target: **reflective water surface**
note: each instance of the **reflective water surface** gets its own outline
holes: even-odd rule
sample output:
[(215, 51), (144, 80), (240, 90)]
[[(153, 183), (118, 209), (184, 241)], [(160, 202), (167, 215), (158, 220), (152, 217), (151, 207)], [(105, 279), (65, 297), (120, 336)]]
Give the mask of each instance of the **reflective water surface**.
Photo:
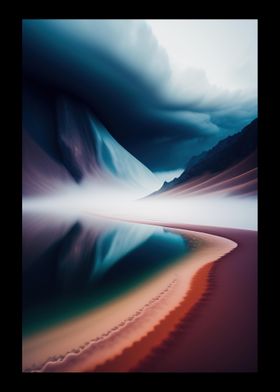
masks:
[(102, 305), (135, 288), (145, 280), (153, 276), (191, 250), (191, 246), (188, 240), (162, 227), (124, 222), (105, 220), (93, 217), (65, 218), (58, 217), (45, 214), (40, 216), (36, 215), (23, 216), (23, 271), (22, 275), (23, 291), (23, 333), (24, 337), (47, 327), (77, 316)]

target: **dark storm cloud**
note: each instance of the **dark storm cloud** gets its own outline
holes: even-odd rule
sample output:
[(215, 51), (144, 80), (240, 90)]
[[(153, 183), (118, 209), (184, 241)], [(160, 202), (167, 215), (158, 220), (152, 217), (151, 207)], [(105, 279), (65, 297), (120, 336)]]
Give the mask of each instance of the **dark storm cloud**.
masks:
[(55, 89), (71, 94), (87, 103), (115, 138), (136, 157), (153, 170), (170, 170), (185, 166), (188, 159), (195, 153), (207, 148), (224, 136), (240, 129), (256, 115), (256, 105), (255, 100), (239, 92), (235, 93), (220, 90), (210, 85), (205, 74), (199, 70), (188, 70), (175, 81), (167, 54), (158, 44), (149, 27), (142, 21), (77, 21), (25, 20), (23, 24), (23, 65), (24, 75), (34, 80), (38, 80)]

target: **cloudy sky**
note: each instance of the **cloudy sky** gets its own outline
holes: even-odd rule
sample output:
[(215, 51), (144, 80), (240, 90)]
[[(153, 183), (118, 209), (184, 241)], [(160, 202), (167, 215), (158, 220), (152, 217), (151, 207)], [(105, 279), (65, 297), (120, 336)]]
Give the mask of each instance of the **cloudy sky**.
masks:
[(24, 20), (23, 25), (23, 74), (29, 86), (47, 85), (54, 92), (52, 96), (61, 92), (71, 95), (87, 104), (119, 142), (153, 171), (175, 173), (179, 169), (184, 168), (191, 157), (213, 146), (219, 140), (241, 129), (257, 116), (257, 20), (49, 20)]
[(171, 65), (175, 72), (179, 70), (183, 72), (190, 69), (200, 70), (208, 80), (209, 84), (228, 90), (245, 90), (255, 93), (257, 86), (257, 20), (251, 20), (148, 20), (147, 23), (151, 26), (152, 31), (159, 43), (166, 51)]

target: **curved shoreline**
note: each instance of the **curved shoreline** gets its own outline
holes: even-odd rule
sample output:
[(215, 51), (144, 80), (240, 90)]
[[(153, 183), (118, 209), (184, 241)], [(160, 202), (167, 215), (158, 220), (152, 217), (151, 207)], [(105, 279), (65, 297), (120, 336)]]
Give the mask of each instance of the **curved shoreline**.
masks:
[(138, 367), (144, 364), (152, 358), (153, 359), (155, 353), (159, 353), (167, 341), (172, 338), (172, 334), (177, 328), (183, 318), (190, 315), (193, 310), (193, 308), (203, 300), (209, 289), (208, 280), (215, 261), (214, 262), (207, 264), (199, 270), (193, 278), (191, 289), (186, 294), (182, 302), (166, 316), (164, 320), (161, 320), (156, 327), (140, 340), (134, 343), (133, 346), (126, 348), (118, 357), (108, 361), (102, 365), (98, 366), (94, 371), (101, 372), (134, 372), (138, 371)]
[[(120, 331), (116, 333), (114, 339), (110, 341), (109, 346), (103, 342), (95, 343), (95, 351), (94, 356), (89, 344), (85, 347), (84, 343), (80, 345), (74, 343), (75, 340), (79, 341), (80, 337), (80, 332), (89, 320), (84, 319), (81, 324), (77, 324), (75, 329), (72, 324), (71, 340), (71, 344), (77, 347), (83, 346), (83, 350), (75, 349), (69, 351), (67, 355), (61, 356), (54, 361), (51, 359), (37, 370), (46, 371), (100, 371), (99, 366), (107, 363), (106, 367), (108, 367), (108, 360), (119, 357), (128, 347), (132, 347), (134, 343), (142, 339), (161, 324), (168, 314), (178, 307), (178, 305), (186, 295), (186, 291), (190, 288), (181, 276), (182, 271), (185, 271), (187, 278), (190, 282), (195, 274), (204, 264), (209, 265), (209, 256), (212, 255), (211, 262), (221, 257), (226, 253), (232, 250), (236, 245), (232, 241), (219, 237), (203, 233), (197, 233), (192, 231), (178, 230), (174, 229), (184, 235), (190, 234), (196, 238), (204, 239), (205, 243), (203, 247), (196, 250), (192, 256), (192, 263), (187, 257), (188, 263), (188, 267), (186, 270), (186, 262), (176, 263), (175, 267), (169, 268), (167, 272), (161, 274), (158, 282), (155, 278), (150, 286), (146, 285), (143, 290), (138, 293), (138, 297), (145, 293), (149, 298), (150, 293), (164, 281), (170, 282), (170, 277), (174, 275), (175, 269), (180, 278), (172, 294), (169, 295), (170, 298), (160, 301), (158, 305), (154, 307), (152, 312), (146, 312), (145, 318), (138, 317), (137, 324), (131, 323), (129, 334), (126, 329), (125, 336)], [(25, 363), (28, 363), (28, 357), (39, 358), (51, 351), (50, 345), (55, 346), (56, 351), (60, 349), (54, 344), (63, 347), (63, 340), (67, 334), (65, 328), (60, 329), (58, 328), (54, 331), (40, 336), (33, 340), (29, 340), (25, 346)], [(129, 306), (135, 309), (134, 300), (130, 298)], [(81, 361), (78, 365), (74, 359), (78, 357)], [(139, 354), (138, 359), (132, 366), (136, 366), (139, 361)], [(161, 275), (166, 275), (163, 280)], [(129, 367), (130, 369), (132, 364), (130, 361)], [(29, 366), (25, 366), (26, 372)], [(104, 325), (108, 325), (103, 320)], [(196, 297), (195, 302), (199, 299)]]
[(146, 312), (155, 306), (169, 292), (176, 283), (177, 279), (175, 277), (163, 291), (153, 298), (141, 308), (139, 309), (132, 315), (111, 329), (99, 336), (91, 340), (78, 348), (66, 353), (66, 354), (56, 358), (48, 358), (45, 363), (41, 366), (37, 368), (26, 369), (25, 372), (42, 372), (61, 371), (68, 366), (73, 366), (73, 362), (80, 359), (79, 356), (86, 353), (90, 355), (97, 347), (97, 345), (101, 345), (108, 340), (109, 340), (128, 326), (133, 323)]

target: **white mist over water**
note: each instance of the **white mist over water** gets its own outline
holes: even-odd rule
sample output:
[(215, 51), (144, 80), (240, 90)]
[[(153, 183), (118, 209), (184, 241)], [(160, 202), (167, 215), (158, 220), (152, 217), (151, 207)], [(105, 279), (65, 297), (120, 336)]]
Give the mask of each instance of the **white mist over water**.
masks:
[(81, 215), (88, 215), (92, 214), (112, 218), (133, 221), (157, 222), (163, 225), (170, 223), (190, 224), (245, 229), (257, 230), (258, 225), (257, 218), (257, 197), (229, 197), (225, 196), (221, 197), (205, 195), (204, 196), (188, 197), (183, 199), (154, 197), (150, 199), (136, 200), (135, 194), (119, 190), (109, 189), (92, 192), (90, 189), (82, 189), (71, 192), (67, 191), (53, 196), (32, 198), (24, 198), (22, 202), (23, 214), (34, 213), (46, 214), (53, 213), (63, 216), (79, 217)]

